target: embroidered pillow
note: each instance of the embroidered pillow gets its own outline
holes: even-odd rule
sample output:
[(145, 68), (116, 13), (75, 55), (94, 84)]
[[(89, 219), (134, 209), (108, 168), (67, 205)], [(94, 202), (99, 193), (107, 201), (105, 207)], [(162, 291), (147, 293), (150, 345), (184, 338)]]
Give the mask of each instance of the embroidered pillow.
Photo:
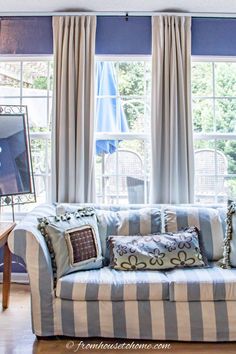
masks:
[(82, 270), (96, 269), (102, 267), (102, 254), (97, 222), (97, 217), (94, 208), (84, 208), (72, 213), (66, 213), (62, 215), (42, 218), (39, 219), (39, 228), (47, 243), (51, 256), (54, 275), (54, 278), (59, 278), (64, 275), (75, 271)]
[[(111, 210), (98, 209), (96, 205), (94, 208), (96, 211), (97, 218), (98, 222), (98, 228), (101, 245), (102, 250), (102, 254), (104, 257), (103, 261), (104, 265), (108, 265), (109, 261), (109, 251), (107, 245), (107, 239), (108, 235), (115, 234), (113, 235), (117, 234), (118, 221), (116, 212)], [(56, 214), (59, 216), (66, 213), (72, 213), (82, 208), (82, 209), (86, 207), (86, 206), (82, 204), (72, 203), (62, 203), (57, 205), (56, 210)]]
[(159, 270), (168, 269), (176, 267), (200, 267), (207, 266), (208, 264), (203, 251), (200, 247), (199, 242), (199, 232), (196, 226), (174, 234), (168, 233), (156, 235), (138, 236), (109, 236), (110, 254), (110, 264), (112, 268), (123, 270), (144, 270), (148, 269), (153, 270)]
[(224, 248), (222, 266), (223, 268), (227, 268), (236, 267), (236, 202), (232, 202), (228, 207), (226, 223), (226, 232), (224, 240)]

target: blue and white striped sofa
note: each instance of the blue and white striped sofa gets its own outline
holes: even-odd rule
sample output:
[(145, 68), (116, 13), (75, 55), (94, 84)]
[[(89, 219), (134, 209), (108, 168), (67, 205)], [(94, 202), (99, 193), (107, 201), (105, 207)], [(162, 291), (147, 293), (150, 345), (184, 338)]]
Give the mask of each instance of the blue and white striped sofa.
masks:
[[(34, 209), (16, 228), (9, 238), (9, 246), (12, 252), (24, 259), (30, 280), (32, 307), (32, 322), (33, 332), (38, 336), (51, 336), (60, 335), (80, 337), (106, 337), (163, 340), (198, 341), (236, 341), (236, 269), (221, 269), (216, 262), (212, 262), (210, 268), (200, 269), (178, 269), (166, 271), (117, 271), (108, 267), (90, 271), (81, 271), (64, 276), (57, 281), (56, 289), (54, 286), (50, 255), (43, 237), (37, 229), (37, 217), (56, 214), (56, 207), (52, 205), (44, 205)], [(213, 232), (207, 246), (212, 249), (222, 248), (222, 244), (215, 245), (215, 239), (219, 240)], [(117, 207), (111, 206), (105, 208), (113, 210), (132, 208), (137, 209), (142, 206)], [(223, 229), (226, 210), (221, 209), (221, 220)], [(176, 221), (180, 220), (177, 207)], [(182, 217), (186, 210), (182, 207), (181, 211)], [(200, 216), (200, 209), (196, 209)]]

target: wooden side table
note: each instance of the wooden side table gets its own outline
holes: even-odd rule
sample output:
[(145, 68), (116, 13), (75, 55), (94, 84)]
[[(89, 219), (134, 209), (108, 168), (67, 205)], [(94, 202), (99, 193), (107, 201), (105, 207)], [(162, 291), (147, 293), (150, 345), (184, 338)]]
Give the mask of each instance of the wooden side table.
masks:
[(15, 222), (0, 222), (0, 247), (4, 246), (4, 262), (3, 277), (3, 281), (2, 302), (2, 306), (5, 310), (8, 307), (10, 291), (11, 275), (11, 265), (12, 257), (7, 242), (8, 237), (11, 231), (12, 231), (16, 224)]

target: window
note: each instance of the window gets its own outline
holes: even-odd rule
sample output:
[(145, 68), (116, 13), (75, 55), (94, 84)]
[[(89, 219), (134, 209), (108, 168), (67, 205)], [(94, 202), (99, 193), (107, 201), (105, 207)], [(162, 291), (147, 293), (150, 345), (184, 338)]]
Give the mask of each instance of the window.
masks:
[(150, 112), (151, 90), (151, 63), (149, 57), (142, 58), (126, 58), (107, 60), (97, 58), (96, 67), (97, 88), (96, 107), (96, 194), (98, 203), (106, 203), (110, 204), (115, 203), (123, 204), (134, 203), (144, 203), (148, 201), (148, 195), (150, 164)]
[(192, 64), (192, 85), (193, 107), (194, 138), (195, 158), (195, 201), (202, 203), (226, 203), (228, 198), (236, 197), (236, 95), (236, 61), (230, 60), (213, 58), (215, 60), (194, 58)]
[[(37, 58), (31, 58), (26, 57), (22, 58), (1, 58), (0, 63), (0, 104), (5, 105), (27, 105), (28, 109), (28, 115), (30, 131), (31, 150), (37, 199), (38, 203), (46, 202), (49, 196), (50, 176), (50, 149), (51, 139), (50, 135), (51, 117), (52, 95), (53, 73), (53, 66), (52, 59), (43, 57)], [(33, 206), (28, 205), (19, 207), (21, 211), (26, 210)]]

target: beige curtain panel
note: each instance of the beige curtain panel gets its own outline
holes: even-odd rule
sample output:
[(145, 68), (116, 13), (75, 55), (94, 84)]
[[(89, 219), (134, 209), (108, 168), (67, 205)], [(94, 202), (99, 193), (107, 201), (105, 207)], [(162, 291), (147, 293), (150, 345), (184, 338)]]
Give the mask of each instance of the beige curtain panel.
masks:
[(152, 17), (152, 117), (151, 121), (152, 133), (152, 163), (151, 186), (151, 202), (156, 203), (192, 203), (194, 195), (194, 162), (193, 141), (191, 107), (191, 17), (166, 16)]
[(53, 18), (54, 56), (54, 74), (55, 78), (54, 87), (53, 141), (54, 143), (52, 161), (52, 200), (59, 202), (95, 202), (94, 143), (94, 104), (95, 100), (94, 93), (94, 67), (96, 20), (96, 16), (62, 16)]

